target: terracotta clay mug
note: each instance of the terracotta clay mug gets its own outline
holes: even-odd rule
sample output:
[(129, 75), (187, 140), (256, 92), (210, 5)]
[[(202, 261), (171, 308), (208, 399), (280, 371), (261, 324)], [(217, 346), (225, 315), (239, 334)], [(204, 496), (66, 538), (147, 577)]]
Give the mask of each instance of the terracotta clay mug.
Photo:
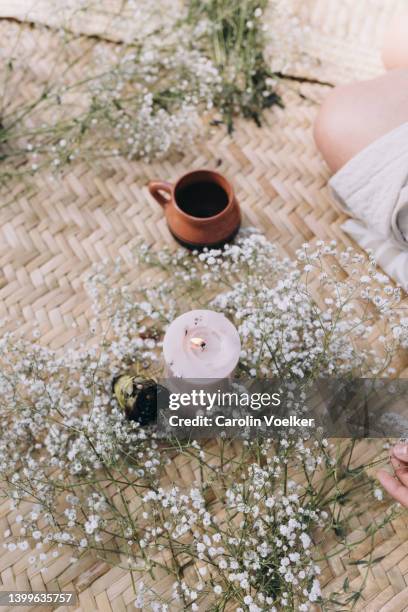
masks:
[(179, 243), (189, 248), (217, 247), (231, 241), (240, 227), (241, 217), (239, 206), (232, 187), (225, 177), (216, 172), (208, 170), (197, 170), (184, 175), (175, 184), (159, 181), (151, 181), (148, 186), (150, 193), (163, 208), (170, 231)]

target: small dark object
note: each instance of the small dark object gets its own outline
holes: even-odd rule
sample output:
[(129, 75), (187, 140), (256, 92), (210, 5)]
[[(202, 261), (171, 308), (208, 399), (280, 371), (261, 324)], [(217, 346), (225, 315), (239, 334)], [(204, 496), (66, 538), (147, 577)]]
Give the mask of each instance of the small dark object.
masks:
[(156, 422), (157, 418), (157, 398), (158, 386), (156, 382), (150, 379), (146, 379), (129, 374), (122, 374), (114, 379), (112, 383), (112, 390), (120, 406), (124, 411), (128, 420), (137, 422), (142, 426), (150, 425)]

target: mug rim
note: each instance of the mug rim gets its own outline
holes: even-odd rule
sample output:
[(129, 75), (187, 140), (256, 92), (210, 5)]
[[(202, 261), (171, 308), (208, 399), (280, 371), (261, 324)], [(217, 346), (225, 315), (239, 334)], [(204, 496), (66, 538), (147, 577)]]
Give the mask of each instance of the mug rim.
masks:
[[(221, 217), (225, 214), (229, 212), (233, 205), (234, 195), (233, 187), (226, 177), (217, 171), (202, 168), (196, 170), (190, 171), (181, 176), (176, 182), (173, 187), (173, 203), (178, 212), (187, 219), (195, 221), (201, 224), (211, 222)], [(209, 175), (218, 179), (216, 182), (225, 192), (228, 198), (228, 204), (218, 213), (209, 217), (198, 217), (187, 213), (181, 209), (177, 202), (176, 196), (176, 192), (179, 187), (181, 182), (187, 178), (196, 174), (204, 174)]]

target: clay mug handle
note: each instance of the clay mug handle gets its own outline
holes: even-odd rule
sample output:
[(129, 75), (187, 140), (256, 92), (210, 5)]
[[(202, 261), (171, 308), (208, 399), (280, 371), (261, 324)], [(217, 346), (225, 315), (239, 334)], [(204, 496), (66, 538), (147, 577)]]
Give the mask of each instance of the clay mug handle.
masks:
[[(162, 181), (151, 181), (148, 185), (148, 189), (150, 193), (157, 202), (163, 207), (170, 203), (172, 198), (172, 191), (173, 187), (172, 187), (171, 183), (166, 182)], [(168, 193), (168, 197), (165, 197), (162, 192)]]

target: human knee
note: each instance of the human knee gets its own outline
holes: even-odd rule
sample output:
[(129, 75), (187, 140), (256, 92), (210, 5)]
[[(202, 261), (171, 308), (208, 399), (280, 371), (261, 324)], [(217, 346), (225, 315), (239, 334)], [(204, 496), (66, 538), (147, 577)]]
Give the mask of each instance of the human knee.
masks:
[(317, 146), (328, 165), (332, 171), (336, 171), (346, 162), (345, 153), (350, 125), (350, 116), (347, 86), (340, 86), (331, 91), (320, 108), (315, 121), (314, 128), (314, 137)]

